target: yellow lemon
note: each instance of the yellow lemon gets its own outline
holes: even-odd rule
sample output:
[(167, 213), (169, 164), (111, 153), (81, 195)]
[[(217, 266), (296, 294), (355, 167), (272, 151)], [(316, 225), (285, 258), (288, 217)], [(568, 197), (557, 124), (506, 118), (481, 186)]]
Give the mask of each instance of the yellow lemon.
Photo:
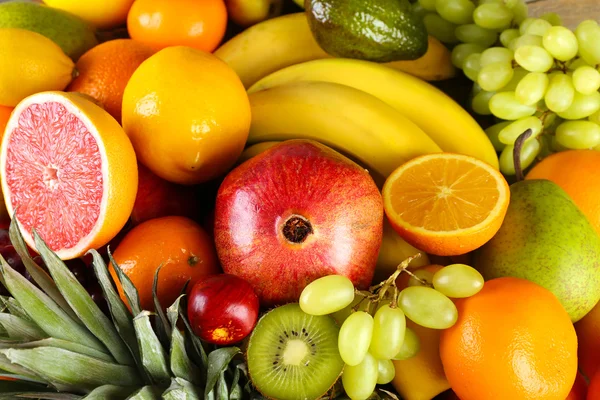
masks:
[(122, 113), (122, 123), (133, 144), (139, 161), (163, 179), (180, 184), (195, 184), (208, 181), (224, 174), (233, 166), (243, 151), (248, 135), (251, 121), (249, 100), (241, 80), (229, 66), (214, 55), (190, 47), (179, 46), (165, 48), (144, 61), (133, 74), (124, 90)]
[(135, 0), (44, 0), (44, 3), (51, 7), (61, 9), (76, 15), (90, 23), (96, 27), (102, 29), (109, 29), (124, 24), (126, 21), (129, 10)]
[(73, 79), (74, 63), (62, 50), (56, 43), (42, 35), (28, 30), (12, 28), (0, 28), (0, 105), (14, 107), (23, 99), (38, 92), (56, 90), (63, 90)]

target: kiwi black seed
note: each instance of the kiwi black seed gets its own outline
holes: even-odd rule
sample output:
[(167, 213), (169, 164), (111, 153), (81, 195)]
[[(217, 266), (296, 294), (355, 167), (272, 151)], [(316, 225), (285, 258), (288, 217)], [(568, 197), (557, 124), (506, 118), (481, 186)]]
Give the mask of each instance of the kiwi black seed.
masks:
[(259, 321), (250, 338), (246, 355), (249, 374), (256, 389), (266, 397), (281, 400), (301, 400), (317, 399), (324, 395), (334, 384), (341, 374), (344, 364), (338, 350), (338, 338), (339, 328), (334, 319), (328, 316), (314, 316), (304, 313), (297, 304), (288, 304), (269, 311)]

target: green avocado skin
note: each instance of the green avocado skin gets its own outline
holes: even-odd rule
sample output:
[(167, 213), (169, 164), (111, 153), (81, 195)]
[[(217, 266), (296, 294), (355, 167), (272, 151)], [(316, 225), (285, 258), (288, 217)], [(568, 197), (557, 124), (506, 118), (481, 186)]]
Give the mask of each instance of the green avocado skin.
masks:
[(20, 28), (40, 33), (58, 44), (65, 53), (75, 61), (84, 53), (98, 44), (94, 28), (78, 17), (67, 12), (36, 3), (21, 1), (0, 2), (0, 28)]
[(410, 4), (405, 0), (306, 0), (305, 5), (309, 24), (314, 37), (325, 52), (336, 57), (362, 59), (380, 63), (401, 60), (411, 60), (419, 58), (426, 53), (428, 46), (428, 37), (426, 29), (422, 21), (411, 12)]
[(573, 322), (577, 321), (590, 311), (600, 298), (600, 237), (584, 215), (566, 193), (556, 184), (548, 180), (526, 180), (511, 184), (511, 197), (506, 216), (498, 233), (487, 243), (474, 252), (474, 267), (480, 271), (486, 280), (508, 276), (522, 278), (535, 282), (553, 292), (568, 312)]

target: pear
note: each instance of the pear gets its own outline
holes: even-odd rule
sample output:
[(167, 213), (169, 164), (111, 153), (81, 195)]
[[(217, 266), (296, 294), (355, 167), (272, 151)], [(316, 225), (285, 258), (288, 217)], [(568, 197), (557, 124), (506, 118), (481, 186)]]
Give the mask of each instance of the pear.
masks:
[(568, 195), (556, 184), (547, 179), (519, 181), (511, 185), (511, 201), (501, 228), (493, 238), (474, 253), (474, 265), (482, 274), (486, 280), (508, 276), (523, 278), (538, 284), (550, 290), (560, 300), (574, 323), (586, 315), (600, 299), (600, 238), (590, 223)]

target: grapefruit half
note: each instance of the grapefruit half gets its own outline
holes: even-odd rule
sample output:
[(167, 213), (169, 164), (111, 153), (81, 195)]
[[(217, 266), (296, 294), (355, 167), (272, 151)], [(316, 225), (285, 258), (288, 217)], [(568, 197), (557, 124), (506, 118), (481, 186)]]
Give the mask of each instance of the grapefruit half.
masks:
[(54, 252), (63, 260), (79, 257), (92, 248), (98, 248), (107, 244), (124, 226), (131, 214), (137, 191), (137, 163), (134, 150), (128, 137), (118, 123), (106, 111), (77, 93), (51, 92), (42, 92), (26, 98), (16, 106), (8, 122), (0, 149), (0, 178), (6, 207), (11, 217), (16, 210), (17, 220), (25, 241), (32, 249), (36, 249), (32, 234), (33, 228)]

